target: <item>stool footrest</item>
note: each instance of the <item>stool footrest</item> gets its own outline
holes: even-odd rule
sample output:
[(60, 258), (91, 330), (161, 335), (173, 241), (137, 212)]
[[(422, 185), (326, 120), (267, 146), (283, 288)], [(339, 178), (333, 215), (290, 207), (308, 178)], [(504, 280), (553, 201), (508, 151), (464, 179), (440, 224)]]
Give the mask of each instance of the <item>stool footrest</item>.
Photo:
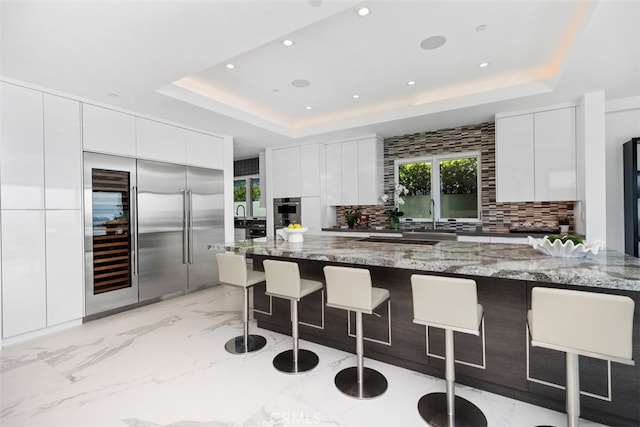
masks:
[(235, 354), (244, 354), (250, 352), (256, 351), (262, 349), (266, 344), (266, 340), (263, 336), (257, 335), (248, 335), (247, 346), (245, 346), (244, 336), (238, 336), (233, 338), (226, 342), (225, 347), (228, 353)]
[(319, 361), (318, 355), (311, 351), (303, 349), (298, 349), (298, 358), (297, 363), (294, 362), (293, 357), (293, 350), (287, 350), (280, 353), (273, 359), (273, 366), (279, 371), (284, 373), (295, 374), (306, 372), (316, 367)]
[[(430, 393), (422, 397), (418, 403), (418, 411), (423, 419), (431, 426), (438, 427), (447, 427), (451, 426), (447, 410), (447, 397), (446, 393)], [(455, 406), (454, 423), (455, 427), (487, 427), (487, 422), (486, 417), (476, 405), (461, 397), (455, 395)]]
[(360, 399), (368, 399), (377, 397), (384, 393), (388, 386), (386, 378), (379, 372), (371, 368), (363, 367), (363, 373), (362, 384), (358, 384), (358, 368), (354, 366), (341, 370), (335, 377), (335, 385), (341, 392), (349, 396)]

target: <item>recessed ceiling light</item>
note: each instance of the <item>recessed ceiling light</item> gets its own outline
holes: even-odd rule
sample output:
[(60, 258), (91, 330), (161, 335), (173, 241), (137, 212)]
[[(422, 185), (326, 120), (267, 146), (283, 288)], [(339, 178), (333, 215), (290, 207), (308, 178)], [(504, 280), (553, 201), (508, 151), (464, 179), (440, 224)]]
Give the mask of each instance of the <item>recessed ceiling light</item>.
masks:
[(307, 110), (311, 110), (312, 108), (312, 106), (307, 106), (305, 107)]
[(410, 80), (412, 81), (408, 81), (407, 84), (407, 85), (411, 86), (416, 84), (416, 81)]
[(356, 94), (354, 95), (353, 96), (354, 99), (358, 99), (359, 97), (360, 96)]
[(484, 63), (480, 63), (479, 66), (480, 68), (484, 68), (489, 66), (489, 62), (482, 62)]
[(282, 41), (282, 44), (287, 47), (290, 47), (294, 45), (294, 42), (292, 40), (288, 39)]
[(434, 36), (432, 36), (425, 39), (420, 43), (420, 47), (425, 50), (431, 50), (436, 49), (442, 46), (446, 43), (447, 39), (444, 36), (438, 35)]
[(226, 68), (230, 69), (234, 69), (235, 67), (235, 65), (231, 63), (227, 63), (226, 66)]
[(485, 30), (487, 27), (487, 25), (481, 24), (483, 25), (478, 25), (475, 30), (477, 31), (475, 32), (480, 32)]
[(366, 7), (362, 7), (357, 10), (358, 15), (362, 17), (366, 16), (370, 13), (370, 9)]

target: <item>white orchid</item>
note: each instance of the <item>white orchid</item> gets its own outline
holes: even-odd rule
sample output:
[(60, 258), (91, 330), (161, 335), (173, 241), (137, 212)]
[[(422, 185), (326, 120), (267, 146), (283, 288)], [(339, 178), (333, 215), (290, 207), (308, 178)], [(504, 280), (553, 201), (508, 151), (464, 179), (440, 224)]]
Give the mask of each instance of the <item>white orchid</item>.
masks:
[(406, 203), (405, 202), (403, 198), (401, 197), (397, 197), (395, 200), (398, 205), (402, 205)]
[(384, 194), (380, 197), (383, 202), (384, 203), (385, 203), (389, 200), (389, 196), (386, 194)]

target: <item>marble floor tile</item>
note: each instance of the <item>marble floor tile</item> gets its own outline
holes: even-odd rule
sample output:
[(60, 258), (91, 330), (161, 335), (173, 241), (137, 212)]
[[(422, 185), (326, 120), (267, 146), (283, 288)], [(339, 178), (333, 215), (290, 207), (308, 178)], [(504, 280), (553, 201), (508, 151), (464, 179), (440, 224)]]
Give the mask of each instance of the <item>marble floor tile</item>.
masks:
[[(268, 344), (263, 350), (245, 355), (231, 355), (224, 350), (224, 342), (242, 332), (241, 312), (242, 296), (241, 291), (233, 287), (219, 286), (101, 319), (5, 347), (0, 353), (0, 423), (1, 427), (28, 426), (228, 427), (235, 426), (297, 426), (301, 425), (359, 427), (425, 426), (416, 409), (418, 399), (428, 392), (445, 390), (442, 380), (366, 358), (364, 364), (383, 373), (390, 384), (385, 394), (372, 400), (358, 401), (343, 395), (334, 387), (333, 377), (342, 369), (355, 364), (355, 355), (304, 341), (299, 342), (301, 346), (319, 354), (320, 363), (315, 369), (302, 375), (281, 374), (272, 365), (273, 356), (291, 347), (290, 337), (258, 328), (252, 322), (250, 331), (265, 336)], [(504, 427), (546, 425), (564, 426), (566, 418), (563, 414), (464, 386), (457, 386), (456, 392), (483, 409), (490, 426)], [(584, 427), (598, 426), (594, 423), (583, 422)]]

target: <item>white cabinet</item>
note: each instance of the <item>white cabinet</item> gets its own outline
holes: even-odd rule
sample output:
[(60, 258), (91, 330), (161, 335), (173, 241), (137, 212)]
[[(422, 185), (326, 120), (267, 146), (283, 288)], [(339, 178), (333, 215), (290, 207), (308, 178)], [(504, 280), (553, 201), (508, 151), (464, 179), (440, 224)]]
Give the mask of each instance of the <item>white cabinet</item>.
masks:
[(346, 205), (370, 205), (379, 204), (383, 186), (383, 150), (382, 141), (376, 137), (359, 139), (326, 145), (326, 183), (327, 205), (331, 206)]
[(44, 209), (44, 157), (43, 134), (43, 96), (41, 92), (5, 83), (0, 83), (1, 98), (0, 123), (1, 132), (0, 147), (0, 176), (2, 209)]
[(341, 152), (342, 156), (342, 192), (341, 205), (355, 205), (359, 204), (358, 190), (359, 180), (358, 160), (359, 152), (359, 146), (358, 141), (350, 141), (341, 143), (342, 148)]
[(300, 197), (301, 193), (301, 177), (300, 146), (283, 148), (272, 150), (272, 185), (274, 198), (293, 197)]
[(320, 234), (322, 231), (322, 209), (320, 197), (302, 197), (301, 199), (302, 217), (301, 222), (304, 227), (309, 228), (309, 234)]
[(577, 200), (576, 186), (576, 121), (575, 108), (566, 108), (537, 113), (534, 116), (535, 152), (535, 198), (540, 201), (565, 200)]
[(496, 198), (498, 202), (508, 201), (513, 202), (534, 200), (534, 149), (533, 114), (523, 115), (496, 119), (496, 135), (495, 139), (496, 159)]
[(186, 160), (186, 130), (181, 128), (150, 120), (136, 117), (136, 147), (137, 157), (147, 159), (165, 162), (184, 164)]
[(84, 294), (83, 277), (83, 235), (81, 210), (48, 210), (46, 214), (46, 303), (47, 327), (82, 318), (83, 314), (83, 298)]
[(519, 115), (496, 118), (496, 202), (543, 201), (554, 201), (575, 200), (577, 196), (576, 189), (576, 130), (575, 107), (570, 107)]
[(186, 163), (190, 165), (220, 170), (224, 170), (224, 140), (220, 138), (194, 131), (186, 131)]
[(2, 210), (2, 289), (3, 339), (45, 327), (46, 318), (45, 226), (44, 210)]
[(83, 146), (85, 150), (132, 157), (136, 157), (136, 121), (134, 116), (127, 114), (87, 104), (83, 104)]
[(44, 157), (45, 205), (46, 209), (81, 209), (82, 191), (82, 150), (80, 116), (80, 102), (48, 94), (44, 94)]
[(301, 196), (320, 196), (320, 181), (321, 173), (320, 168), (321, 148), (319, 143), (303, 145), (300, 148), (301, 180)]
[(326, 202), (328, 206), (336, 206), (342, 204), (342, 147), (340, 143), (326, 145), (325, 149), (326, 161), (325, 171), (326, 175)]

